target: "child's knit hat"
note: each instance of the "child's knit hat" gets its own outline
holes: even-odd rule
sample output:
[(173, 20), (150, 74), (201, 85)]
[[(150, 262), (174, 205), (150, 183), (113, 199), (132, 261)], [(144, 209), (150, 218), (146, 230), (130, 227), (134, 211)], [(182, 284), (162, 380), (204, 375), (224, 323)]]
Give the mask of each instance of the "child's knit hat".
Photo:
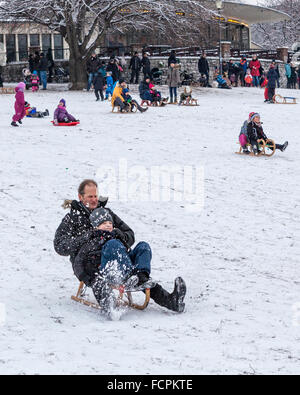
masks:
[(20, 82), (17, 86), (18, 89), (23, 89), (24, 90), (26, 86), (24, 82)]
[[(253, 112), (255, 113), (250, 113), (249, 115), (250, 121), (253, 121), (255, 117), (259, 117), (260, 119), (260, 114), (258, 113)], [(250, 116), (251, 114), (251, 118)]]
[(107, 221), (109, 221), (113, 223), (113, 219), (111, 215), (108, 210), (107, 210), (102, 207), (96, 209), (91, 213), (90, 218), (91, 225), (95, 228), (99, 227), (101, 224)]
[(60, 102), (61, 104), (62, 102), (65, 108), (66, 104), (66, 103), (65, 99), (61, 99)]

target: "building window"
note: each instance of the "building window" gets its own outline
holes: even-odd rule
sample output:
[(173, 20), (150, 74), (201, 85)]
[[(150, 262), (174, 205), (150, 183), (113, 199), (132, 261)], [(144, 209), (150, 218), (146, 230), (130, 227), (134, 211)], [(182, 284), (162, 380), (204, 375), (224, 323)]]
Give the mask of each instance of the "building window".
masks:
[(6, 37), (6, 47), (7, 59), (7, 63), (14, 62), (16, 61), (16, 38), (14, 34), (7, 34)]
[(63, 39), (61, 35), (59, 34), (55, 34), (54, 37), (54, 58), (57, 59), (64, 59), (63, 46)]
[(50, 47), (51, 49), (51, 34), (42, 34), (42, 50), (43, 52), (47, 52)]
[(30, 34), (30, 47), (36, 49), (40, 49), (40, 39), (39, 34)]
[(19, 56), (19, 61), (24, 61), (28, 59), (28, 44), (27, 35), (25, 34), (19, 34), (18, 37)]

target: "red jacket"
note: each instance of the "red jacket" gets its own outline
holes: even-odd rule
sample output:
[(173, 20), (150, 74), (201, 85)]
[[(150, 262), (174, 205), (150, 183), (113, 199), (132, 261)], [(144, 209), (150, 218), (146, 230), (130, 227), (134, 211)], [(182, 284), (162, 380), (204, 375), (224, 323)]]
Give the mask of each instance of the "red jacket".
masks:
[(261, 66), (261, 65), (259, 61), (260, 60), (256, 60), (254, 61), (252, 60), (249, 65), (249, 67), (251, 70), (251, 75), (254, 76), (260, 76), (260, 72), (259, 70)]

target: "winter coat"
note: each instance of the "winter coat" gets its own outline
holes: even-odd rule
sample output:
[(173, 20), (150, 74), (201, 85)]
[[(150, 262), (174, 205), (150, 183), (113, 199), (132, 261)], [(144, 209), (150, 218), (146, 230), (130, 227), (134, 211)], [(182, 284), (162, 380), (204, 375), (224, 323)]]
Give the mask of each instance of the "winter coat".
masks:
[(276, 70), (274, 68), (270, 68), (267, 75), (268, 83), (268, 88), (276, 88), (276, 84), (277, 76)]
[[(93, 229), (89, 219), (91, 211), (80, 202), (74, 200), (71, 205), (70, 213), (67, 214), (62, 221), (55, 234), (54, 243), (54, 248), (57, 253), (62, 256), (69, 256), (74, 269), (75, 258), (85, 243), (86, 244), (98, 232)], [(135, 243), (134, 231), (111, 210), (107, 208), (113, 219), (114, 228), (120, 229), (123, 233), (126, 244), (130, 247)], [(97, 207), (104, 207), (108, 201), (103, 202), (99, 202)]]
[(249, 121), (247, 120), (245, 120), (242, 126), (240, 131), (240, 135), (239, 135), (240, 137), (243, 133), (246, 137), (248, 141), (248, 127)]
[(239, 64), (242, 70), (246, 73), (246, 72), (248, 68), (248, 63), (246, 59), (242, 59)]
[(34, 74), (30, 77), (32, 86), (34, 86), (38, 87), (39, 85), (39, 79), (38, 75)]
[(97, 90), (103, 90), (104, 84), (104, 79), (101, 72), (98, 72), (94, 78), (93, 81), (94, 89)]
[(256, 142), (258, 139), (262, 139), (267, 140), (267, 136), (264, 134), (263, 129), (261, 125), (258, 125), (253, 122), (249, 122), (247, 129), (247, 134), (250, 141), (250, 142), (255, 140)]
[(209, 73), (209, 65), (207, 59), (203, 57), (201, 57), (198, 62), (198, 69), (200, 74), (204, 74)]
[(113, 63), (110, 62), (106, 68), (106, 71), (109, 72), (109, 71), (112, 72), (112, 77), (114, 81), (115, 82), (119, 80), (120, 71), (117, 64), (115, 62)]
[(291, 77), (291, 68), (290, 64), (285, 64), (286, 77), (289, 78)]
[(79, 280), (84, 282), (88, 286), (90, 286), (99, 270), (101, 262), (101, 251), (105, 243), (113, 238), (111, 233), (99, 230), (94, 230), (90, 235), (88, 242), (83, 245), (76, 257), (73, 264), (73, 269), (74, 273)]
[(141, 61), (141, 64), (143, 68), (143, 73), (145, 74), (149, 74), (150, 76), (150, 62), (149, 58), (144, 56)]
[(260, 76), (260, 69), (261, 65), (259, 61), (260, 60), (251, 60), (250, 65), (249, 63), (249, 67), (251, 71), (251, 75), (254, 76)]
[(150, 92), (150, 86), (149, 86), (150, 84), (145, 81), (141, 81), (140, 85), (139, 86), (139, 90), (140, 96), (143, 96), (146, 92)]
[(47, 71), (48, 69), (48, 61), (46, 57), (42, 56), (40, 59), (39, 65), (38, 68), (39, 71)]
[(178, 68), (174, 67), (175, 68), (169, 67), (167, 75), (167, 80), (166, 82), (169, 87), (178, 87), (178, 86), (180, 82), (180, 77)]
[(66, 107), (62, 106), (58, 106), (55, 111), (54, 116), (54, 120), (56, 120), (61, 123), (66, 122), (66, 117), (68, 122), (73, 122), (77, 120), (72, 116), (72, 115), (67, 112)]
[(136, 56), (134, 56), (132, 57), (130, 62), (129, 69), (132, 69), (134, 71), (138, 71), (140, 70), (142, 66), (141, 61), (139, 57), (139, 56), (134, 55)]
[(100, 68), (101, 64), (100, 65), (100, 60), (96, 57), (92, 57), (88, 60), (87, 65), (87, 72), (90, 73), (97, 73), (99, 68)]
[(125, 101), (123, 95), (122, 96), (123, 90), (122, 86), (118, 85), (120, 84), (118, 82), (113, 91), (113, 94), (111, 100), (112, 107), (114, 107), (114, 103), (117, 98), (120, 98), (122, 101), (123, 102)]
[(18, 88), (15, 88), (16, 96), (15, 94), (15, 99), (16, 99), (14, 107), (15, 109), (15, 115), (18, 120), (20, 120), (25, 117), (26, 113), (25, 108), (25, 103), (24, 92)]

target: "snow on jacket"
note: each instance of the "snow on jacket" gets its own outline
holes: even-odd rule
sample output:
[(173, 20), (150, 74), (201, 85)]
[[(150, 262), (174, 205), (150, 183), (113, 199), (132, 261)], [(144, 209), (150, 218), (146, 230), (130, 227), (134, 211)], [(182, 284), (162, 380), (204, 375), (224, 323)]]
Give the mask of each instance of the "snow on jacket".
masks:
[(178, 86), (180, 82), (180, 78), (179, 71), (177, 67), (172, 68), (171, 66), (168, 70), (167, 77), (167, 81), (166, 81), (168, 86), (171, 87), (178, 87)]
[(249, 63), (249, 67), (251, 71), (251, 75), (254, 76), (260, 76), (260, 69), (261, 65), (259, 61), (260, 60), (251, 60), (250, 65)]
[[(70, 256), (70, 261), (74, 264), (77, 255), (83, 246), (85, 244), (95, 235), (95, 231), (92, 226), (89, 219), (91, 211), (80, 202), (73, 200), (71, 206), (71, 211), (64, 217), (55, 234), (54, 243), (54, 248), (57, 253), (62, 256)], [(123, 233), (126, 244), (130, 247), (135, 243), (134, 231), (111, 210), (107, 208), (113, 219), (114, 228), (120, 229)], [(107, 200), (105, 201), (99, 201), (98, 208), (106, 206)]]
[(101, 263), (101, 251), (105, 243), (113, 238), (112, 234), (109, 232), (98, 230), (94, 230), (91, 234), (89, 240), (82, 247), (76, 257), (73, 264), (73, 269), (74, 273), (79, 280), (84, 282), (88, 287), (92, 283), (95, 278), (95, 275), (99, 272), (99, 268)]
[(54, 120), (56, 120), (59, 122), (64, 122), (66, 121), (66, 117), (69, 122), (73, 122), (77, 120), (72, 116), (72, 115), (67, 112), (66, 107), (62, 106), (58, 106), (55, 111), (54, 114)]
[(17, 117), (19, 121), (20, 120), (25, 117), (26, 113), (25, 108), (25, 104), (24, 91), (21, 89), (17, 87), (16, 86), (15, 91), (16, 92), (15, 99), (16, 99), (14, 107), (15, 109), (16, 119)]

